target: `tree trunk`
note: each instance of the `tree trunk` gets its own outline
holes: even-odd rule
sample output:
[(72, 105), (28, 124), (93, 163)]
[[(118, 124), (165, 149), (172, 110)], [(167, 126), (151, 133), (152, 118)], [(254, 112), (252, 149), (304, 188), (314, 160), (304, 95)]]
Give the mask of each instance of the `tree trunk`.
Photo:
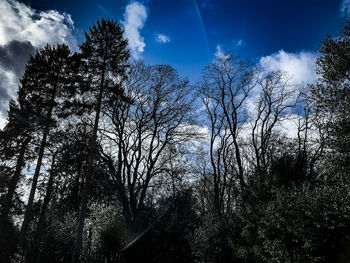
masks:
[(10, 181), (7, 194), (3, 205), (3, 210), (1, 216), (2, 219), (6, 220), (11, 209), (12, 205), (13, 198), (18, 182), (20, 178), (22, 167), (23, 169), (25, 152), (26, 150), (28, 145), (32, 138), (33, 137), (29, 136), (27, 137), (26, 137), (21, 146), (15, 170), (15, 172)]
[(51, 196), (53, 185), (55, 172), (54, 169), (55, 163), (55, 159), (57, 152), (55, 152), (52, 158), (50, 175), (49, 178), (48, 185), (47, 183), (46, 191), (43, 204), (42, 206), (40, 215), (36, 230), (34, 237), (34, 243), (32, 244), (31, 251), (31, 255), (35, 258), (36, 258), (35, 262), (40, 262), (40, 257), (41, 255), (39, 251), (41, 241), (43, 232), (45, 230), (46, 226), (45, 217), (48, 206)]
[(78, 218), (76, 240), (75, 238), (72, 256), (72, 263), (76, 263), (80, 262), (80, 255), (82, 246), (83, 232), (84, 222), (86, 217), (88, 204), (88, 199), (90, 190), (91, 182), (94, 170), (94, 160), (97, 154), (97, 134), (100, 115), (104, 88), (105, 76), (105, 70), (103, 70), (101, 79), (99, 96), (98, 96), (96, 108), (96, 113), (92, 136), (89, 145), (88, 165), (86, 179), (82, 192), (81, 204)]
[(23, 248), (25, 241), (29, 225), (32, 215), (32, 208), (38, 180), (42, 163), (43, 156), (47, 141), (47, 137), (49, 133), (50, 129), (49, 123), (52, 116), (53, 108), (57, 90), (57, 83), (56, 83), (53, 90), (50, 100), (50, 107), (47, 113), (45, 126), (41, 143), (39, 151), (39, 154), (33, 179), (30, 193), (24, 218), (21, 229), (19, 240), (19, 245)]
[(77, 174), (75, 178), (74, 184), (72, 192), (72, 203), (70, 207), (72, 209), (75, 211), (78, 211), (80, 202), (79, 202), (80, 184), (80, 180), (82, 173), (85, 169), (83, 168), (83, 164), (82, 160), (78, 160), (79, 162), (77, 168)]
[(45, 127), (45, 128), (41, 144), (40, 146), (39, 155), (36, 166), (35, 172), (34, 174), (29, 197), (27, 207), (22, 225), (20, 234), (19, 243), (22, 248), (25, 243), (26, 236), (28, 229), (29, 225), (32, 215), (32, 208), (38, 180), (42, 163), (44, 152), (46, 146), (47, 138), (49, 131), (49, 126)]
[(43, 203), (41, 210), (40, 216), (38, 222), (35, 236), (36, 236), (35, 240), (39, 240), (41, 236), (42, 231), (44, 227), (43, 227), (47, 209), (51, 198), (51, 192), (52, 194), (54, 180), (55, 174), (55, 160), (57, 153), (56, 151), (53, 155), (51, 165), (51, 169), (49, 178)]

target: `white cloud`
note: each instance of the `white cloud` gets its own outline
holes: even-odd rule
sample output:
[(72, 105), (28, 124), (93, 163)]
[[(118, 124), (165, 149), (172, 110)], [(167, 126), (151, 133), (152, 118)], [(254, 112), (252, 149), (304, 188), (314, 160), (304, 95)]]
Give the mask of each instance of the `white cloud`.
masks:
[(1, 67), (0, 68), (0, 86), (1, 84), (0, 91), (0, 128), (1, 128), (5, 125), (6, 121), (6, 115), (8, 108), (8, 104), (10, 99), (15, 97), (15, 95), (17, 90), (16, 88), (18, 84), (18, 79), (14, 72), (9, 70), (6, 70)]
[(216, 51), (214, 55), (217, 59), (227, 59), (229, 56), (223, 49), (221, 45), (217, 44), (216, 49)]
[(341, 15), (348, 16), (350, 13), (350, 0), (344, 0), (341, 2), (340, 9)]
[(236, 39), (238, 40), (233, 40), (232, 42), (231, 51), (229, 48), (229, 52), (225, 51), (223, 45), (219, 44), (218, 43), (216, 47), (216, 51), (214, 54), (215, 58), (217, 59), (222, 58), (220, 59), (225, 59), (229, 58), (230, 55), (229, 54), (233, 52), (234, 53), (233, 51), (240, 47), (246, 46), (245, 45), (245, 43), (243, 39)]
[(140, 34), (140, 30), (143, 28), (145, 23), (147, 19), (147, 11), (145, 6), (139, 2), (132, 2), (126, 6), (124, 17), (125, 21), (123, 22), (125, 33), (125, 35), (129, 42), (129, 47), (131, 51), (131, 55), (136, 59), (140, 58), (141, 53), (143, 52), (146, 45), (143, 38)]
[(54, 44), (71, 42), (73, 39), (71, 32), (73, 26), (73, 22), (70, 15), (53, 10), (38, 12), (22, 3), (12, 0), (0, 0), (0, 13), (2, 14), (0, 17), (0, 45), (5, 45), (13, 40), (22, 41), (29, 41), (34, 47), (42, 47), (47, 43)]
[(156, 42), (163, 44), (171, 42), (171, 41), (170, 37), (164, 34), (157, 34), (155, 38)]
[(69, 45), (74, 49), (76, 48), (76, 41), (72, 34), (74, 26), (73, 20), (69, 14), (63, 13), (53, 10), (39, 12), (16, 0), (0, 0), (0, 93), (0, 128), (4, 126), (6, 116), (6, 112), (8, 108), (8, 101), (16, 95), (18, 84), (18, 79), (22, 74), (26, 60), (30, 53), (36, 48), (41, 48), (47, 43), (52, 44), (61, 43), (65, 43)]
[(214, 55), (216, 56), (214, 57), (220, 58), (224, 56), (224, 51), (223, 53), (221, 45), (218, 44), (216, 47), (216, 51)]
[(291, 114), (286, 118), (282, 119), (276, 126), (276, 130), (280, 132), (290, 138), (297, 138), (298, 132), (298, 119), (302, 118), (301, 117), (295, 114)]
[(264, 71), (277, 71), (279, 70), (287, 72), (291, 77), (291, 84), (308, 83), (313, 83), (317, 81), (317, 75), (315, 69), (316, 53), (310, 52), (288, 53), (282, 50), (269, 56), (262, 57), (259, 62), (260, 65)]
[(243, 39), (240, 39), (236, 41), (235, 40), (234, 45), (237, 47), (241, 47), (245, 45), (245, 43)]
[[(257, 66), (265, 73), (273, 71), (282, 71), (287, 73), (287, 77), (290, 77), (289, 84), (286, 88), (292, 90), (296, 89), (295, 95), (298, 95), (298, 84), (305, 83), (315, 83), (318, 77), (315, 71), (315, 62), (318, 54), (311, 52), (288, 53), (280, 49), (280, 51), (271, 55), (260, 58)], [(286, 110), (284, 114), (287, 114), (283, 120), (277, 123), (274, 129), (275, 131), (285, 135), (290, 138), (296, 138), (297, 134), (297, 119), (301, 117)], [(245, 106), (248, 111), (250, 116), (254, 119), (256, 114), (256, 110), (262, 89), (259, 83), (251, 92), (246, 101)], [(296, 98), (295, 96), (292, 96), (284, 102), (292, 105)], [(251, 127), (246, 123), (248, 134), (250, 132)]]

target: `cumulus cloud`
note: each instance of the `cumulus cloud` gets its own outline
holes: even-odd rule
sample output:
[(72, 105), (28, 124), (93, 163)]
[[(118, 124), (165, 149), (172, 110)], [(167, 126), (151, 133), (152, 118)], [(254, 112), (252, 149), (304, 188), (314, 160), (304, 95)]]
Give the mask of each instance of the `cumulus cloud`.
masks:
[(279, 70), (287, 72), (291, 77), (291, 84), (308, 83), (313, 83), (317, 81), (317, 75), (315, 69), (316, 53), (310, 52), (288, 53), (282, 50), (269, 56), (262, 57), (259, 62), (260, 65), (264, 71), (277, 71)]
[(4, 118), (6, 118), (6, 112), (8, 108), (8, 101), (16, 95), (18, 83), (18, 79), (23, 73), (25, 64), (30, 54), (37, 48), (41, 48), (47, 43), (51, 44), (62, 43), (68, 43), (73, 49), (76, 45), (76, 41), (72, 34), (74, 24), (70, 15), (53, 10), (39, 12), (18, 1), (12, 0), (0, 0), (0, 94), (0, 127), (4, 126)]
[[(271, 55), (263, 57), (260, 59), (257, 66), (261, 68), (262, 71), (267, 73), (273, 71), (282, 71), (286, 73), (288, 78), (290, 77), (289, 84), (286, 88), (291, 91), (298, 89), (298, 84), (307, 83), (315, 83), (318, 77), (315, 71), (315, 63), (317, 55), (312, 52), (308, 52), (288, 53), (282, 50)], [(292, 138), (295, 138), (297, 134), (297, 124), (296, 119), (301, 118), (297, 114), (293, 114), (288, 109), (285, 113), (285, 118), (275, 126), (275, 130)], [(248, 111), (250, 116), (254, 118), (256, 114), (256, 109), (261, 92), (262, 89), (259, 83), (251, 92), (250, 96), (246, 100), (245, 106)], [(292, 96), (284, 102), (287, 104), (294, 104), (296, 97)], [(296, 91), (295, 95), (297, 95)]]
[(6, 45), (2, 46), (0, 44), (0, 113), (4, 119), (8, 106), (8, 102), (11, 98), (15, 97), (17, 89), (18, 81), (18, 76), (22, 75), (24, 70), (24, 66), (29, 56), (34, 50), (34, 48), (30, 42), (22, 42), (15, 40), (13, 40)]
[(70, 15), (64, 13), (62, 14), (57, 11), (53, 10), (38, 12), (22, 3), (12, 0), (0, 0), (0, 13), (2, 14), (0, 18), (0, 45), (4, 45), (13, 40), (22, 41), (29, 41), (34, 47), (41, 47), (47, 43), (51, 44), (69, 42), (73, 40), (71, 33), (71, 29), (73, 26), (73, 22)]
[[(265, 57), (261, 57), (256, 66), (266, 73), (273, 71), (282, 71), (286, 73), (286, 81), (290, 76), (290, 80), (285, 87), (282, 79), (281, 85), (277, 85), (274, 96), (279, 96), (280, 89), (282, 86), (289, 91), (296, 91), (294, 95), (293, 93), (287, 98), (286, 96), (284, 103), (287, 105), (295, 105), (297, 93), (299, 87), (298, 84), (303, 83), (314, 83), (317, 81), (318, 77), (314, 70), (315, 68), (315, 62), (317, 57), (316, 53), (304, 51), (305, 52), (289, 53), (282, 50), (278, 52)], [(243, 106), (249, 116), (248, 121), (243, 124), (241, 132), (239, 136), (244, 139), (249, 139), (252, 131), (252, 125), (251, 121), (255, 121), (257, 114), (257, 108), (259, 99), (262, 93), (262, 85), (258, 82), (250, 92)], [(298, 120), (303, 118), (288, 107), (283, 113), (283, 118), (274, 126), (274, 132), (285, 135), (290, 138), (296, 138), (298, 129)], [(221, 59), (228, 55), (227, 54), (222, 45), (217, 45), (216, 48), (215, 57)], [(198, 112), (199, 113), (205, 110), (205, 107), (202, 105)], [(255, 77), (263, 77), (265, 74), (257, 75)], [(232, 43), (238, 43), (238, 40)]]
[(6, 112), (8, 108), (8, 103), (11, 98), (15, 95), (15, 90), (13, 89), (9, 89), (9, 87), (16, 87), (18, 83), (16, 75), (11, 71), (7, 71), (3, 69), (0, 66), (0, 118), (6, 118)]
[(26, 63), (29, 56), (34, 50), (34, 48), (32, 44), (28, 41), (24, 41), (22, 42), (17, 40), (13, 40), (7, 44), (3, 46), (0, 46), (0, 66), (3, 70), (10, 71), (14, 72), (17, 75), (21, 75), (23, 72), (25, 63)]
[(124, 25), (125, 35), (129, 42), (129, 47), (131, 51), (131, 55), (136, 59), (140, 58), (142, 52), (143, 52), (146, 45), (143, 38), (140, 33), (140, 31), (144, 26), (147, 19), (147, 11), (145, 6), (139, 2), (132, 2), (126, 6), (123, 25)]
[(171, 42), (171, 41), (170, 37), (164, 34), (157, 34), (155, 38), (156, 42), (161, 43), (159, 44), (163, 44)]

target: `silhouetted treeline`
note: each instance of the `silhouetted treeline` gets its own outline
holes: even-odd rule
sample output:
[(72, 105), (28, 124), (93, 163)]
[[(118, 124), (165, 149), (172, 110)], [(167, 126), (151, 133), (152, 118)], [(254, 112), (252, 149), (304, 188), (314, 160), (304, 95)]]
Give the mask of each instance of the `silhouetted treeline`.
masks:
[(20, 81), (17, 99), (10, 101), (7, 124), (0, 132), (0, 262), (251, 262), (350, 262), (350, 23), (346, 25), (339, 36), (327, 38), (319, 50), (316, 69), (320, 80), (315, 84), (297, 85), (286, 72), (266, 72), (230, 53), (217, 58), (203, 70), (201, 81), (194, 85), (179, 76), (175, 69), (168, 65), (146, 65), (141, 61), (131, 61), (121, 26), (113, 21), (103, 19), (91, 27), (77, 53), (72, 53), (67, 45), (47, 46), (31, 55)]

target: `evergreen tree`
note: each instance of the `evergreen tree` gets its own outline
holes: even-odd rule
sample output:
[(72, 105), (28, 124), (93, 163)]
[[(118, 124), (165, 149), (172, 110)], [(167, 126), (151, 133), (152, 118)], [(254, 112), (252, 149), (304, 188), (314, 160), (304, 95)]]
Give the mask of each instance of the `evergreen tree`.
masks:
[(58, 45), (54, 47), (47, 45), (43, 49), (38, 51), (35, 55), (30, 57), (23, 76), (18, 94), (18, 99), (19, 103), (28, 116), (28, 119), (33, 127), (33, 130), (41, 136), (36, 166), (32, 182), (30, 193), (24, 218), (21, 229), (20, 242), (21, 247), (25, 245), (27, 231), (32, 217), (34, 198), (41, 169), (45, 150), (47, 144), (48, 136), (51, 130), (57, 126), (58, 117), (61, 111), (62, 101), (67, 100), (72, 91), (68, 89), (71, 83), (70, 73), (72, 65), (71, 54), (67, 45)]
[(318, 84), (312, 87), (313, 97), (317, 110), (324, 113), (328, 116), (328, 120), (327, 124), (324, 128), (328, 130), (329, 140), (328, 145), (333, 151), (332, 158), (333, 168), (338, 167), (338, 172), (347, 174), (350, 167), (350, 154), (349, 150), (350, 146), (350, 64), (350, 20), (344, 27), (341, 34), (334, 38), (328, 37), (319, 50), (321, 55), (317, 60), (317, 65), (316, 70), (320, 77)]
[(90, 189), (94, 171), (94, 164), (98, 150), (97, 142), (98, 126), (100, 121), (101, 113), (105, 107), (107, 107), (109, 102), (117, 100), (123, 97), (122, 83), (126, 76), (125, 72), (127, 68), (127, 61), (129, 57), (129, 53), (127, 49), (127, 41), (123, 37), (123, 31), (119, 25), (114, 21), (101, 19), (101, 21), (97, 21), (97, 25), (93, 25), (85, 35), (86, 41), (80, 47), (84, 64), (85, 74), (90, 84), (85, 88), (84, 93), (94, 100), (89, 102), (92, 103), (95, 116), (92, 128), (89, 145), (88, 164), (84, 187), (82, 192), (80, 209), (78, 219), (76, 239), (74, 245), (72, 258), (72, 262), (79, 262), (80, 253), (82, 245), (82, 240), (84, 223), (87, 213), (88, 201)]
[(11, 99), (8, 115), (8, 123), (0, 133), (0, 159), (1, 163), (0, 170), (0, 231), (0, 262), (10, 262), (10, 257), (16, 250), (19, 235), (19, 231), (14, 224), (12, 218), (21, 213), (23, 207), (23, 203), (20, 198), (20, 195), (16, 192), (21, 176), (22, 169), (28, 156), (28, 146), (32, 138), (30, 131), (30, 126), (28, 122), (26, 122), (25, 114), (15, 102)]
[(31, 129), (32, 127), (27, 119), (26, 112), (17, 105), (15, 101), (11, 100), (8, 115), (8, 122), (4, 129), (0, 134), (1, 146), (1, 158), (4, 164), (13, 157), (16, 159), (14, 169), (7, 170), (6, 167), (2, 167), (2, 177), (6, 177), (7, 185), (7, 191), (5, 197), (1, 201), (1, 219), (7, 220), (12, 206), (16, 188), (21, 176), (21, 171), (25, 163), (25, 154), (28, 146), (32, 138)]

